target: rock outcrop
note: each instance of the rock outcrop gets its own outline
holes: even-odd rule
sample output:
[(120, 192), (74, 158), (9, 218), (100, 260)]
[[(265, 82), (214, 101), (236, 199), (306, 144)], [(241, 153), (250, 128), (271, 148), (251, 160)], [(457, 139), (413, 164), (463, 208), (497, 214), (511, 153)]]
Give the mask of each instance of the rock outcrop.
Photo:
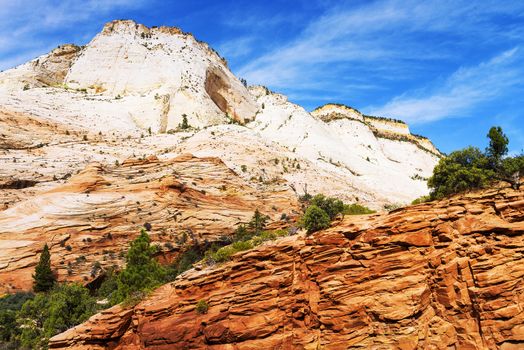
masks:
[[(300, 191), (321, 192), (353, 202), (359, 202), (377, 209), (392, 203), (407, 203), (429, 191), (424, 180), (429, 176), (440, 155), (430, 141), (410, 134), (407, 124), (364, 116), (356, 110), (339, 105), (329, 104), (309, 113), (301, 107), (288, 101), (286, 97), (259, 86), (246, 87), (229, 69), (225, 60), (206, 44), (175, 27), (147, 27), (129, 20), (110, 21), (86, 46), (63, 45), (49, 53), (17, 67), (0, 73), (0, 106), (4, 114), (15, 115), (18, 119), (4, 121), (0, 114), (0, 128), (7, 123), (10, 131), (15, 123), (22, 125), (25, 119), (38, 120), (36, 134), (42, 141), (33, 145), (42, 146), (37, 157), (33, 154), (29, 158), (41, 164), (47, 173), (49, 163), (55, 163), (56, 178), (65, 174), (62, 157), (77, 159), (66, 164), (79, 171), (86, 165), (83, 159), (112, 162), (130, 157), (133, 153), (159, 156), (169, 147), (177, 150), (177, 155), (197, 149), (200, 157), (218, 156), (232, 169), (248, 168), (240, 175), (257, 185), (281, 179)], [(20, 155), (29, 151), (19, 144), (32, 139), (30, 134), (26, 141), (12, 133), (1, 132), (0, 147), (11, 157), (26, 163)], [(57, 138), (49, 134), (41, 135), (41, 125), (48, 125), (70, 132)], [(248, 158), (238, 150), (239, 145), (247, 147)], [(5, 139), (11, 143), (11, 147), (1, 147)], [(23, 129), (36, 129), (34, 122)], [(84, 135), (88, 136), (88, 142), (79, 143)], [(64, 153), (68, 140), (71, 151)], [(180, 128), (186, 118), (188, 128)], [(18, 173), (4, 175), (20, 178)], [(148, 141), (140, 139), (148, 135)]]
[[(116, 306), (92, 317), (89, 321), (51, 339), (50, 347), (55, 349), (354, 349), (522, 349), (524, 344), (524, 193), (504, 187), (395, 210), (388, 214), (346, 217), (325, 230), (309, 236), (291, 236), (234, 256), (232, 261), (223, 265), (185, 272), (172, 283), (161, 287), (145, 300), (133, 307)], [(194, 308), (200, 299), (208, 304), (208, 313), (198, 314)]]
[[(153, 242), (161, 247), (160, 259), (168, 262), (193, 245), (204, 246), (232, 233), (239, 224), (248, 222), (256, 209), (271, 217), (272, 221), (279, 221), (283, 212), (292, 219), (298, 210), (296, 197), (289, 188), (276, 185), (270, 190), (260, 191), (248, 184), (216, 158), (199, 158), (186, 154), (168, 161), (162, 161), (153, 156), (145, 159), (128, 159), (120, 165), (92, 163), (79, 173), (74, 175), (61, 185), (40, 190), (38, 194), (18, 202), (0, 213), (0, 294), (30, 289), (32, 285), (32, 275), (44, 242), (50, 246), (53, 267), (60, 281), (79, 281), (86, 284), (94, 280), (107, 268), (122, 266), (129, 243), (146, 223), (152, 226), (151, 237)], [(27, 185), (27, 180), (22, 180), (3, 187), (22, 187)]]

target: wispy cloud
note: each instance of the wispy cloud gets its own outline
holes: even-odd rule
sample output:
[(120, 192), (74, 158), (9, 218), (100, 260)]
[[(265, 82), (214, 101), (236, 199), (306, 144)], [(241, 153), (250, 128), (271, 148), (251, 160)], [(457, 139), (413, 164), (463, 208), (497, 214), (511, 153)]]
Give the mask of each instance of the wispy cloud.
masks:
[(381, 107), (370, 107), (363, 109), (370, 114), (399, 118), (413, 124), (429, 122), (445, 118), (462, 116), (466, 112), (482, 103), (488, 102), (499, 96), (503, 92), (507, 93), (510, 88), (524, 84), (521, 77), (524, 73), (524, 66), (515, 65), (516, 62), (522, 62), (524, 55), (521, 49), (514, 48), (500, 54), (488, 61), (472, 67), (461, 68), (456, 71), (442, 84), (428, 91), (421, 90), (403, 94), (394, 98)]
[(255, 38), (251, 36), (242, 37), (235, 39), (226, 41), (217, 48), (218, 52), (224, 57), (228, 59), (232, 59), (245, 57), (245, 56), (250, 54), (254, 49), (253, 43)]
[[(500, 26), (490, 20), (495, 16), (520, 16), (524, 14), (524, 3), (504, 3), (486, 1), (481, 5), (464, 1), (437, 1), (431, 2), (388, 0), (371, 2), (356, 7), (354, 2), (344, 2), (328, 10), (307, 24), (302, 32), (292, 40), (280, 44), (239, 67), (236, 71), (252, 83), (266, 84), (275, 89), (292, 89), (298, 96), (300, 89), (306, 94), (310, 94), (311, 85), (315, 84), (320, 92), (335, 92), (340, 88), (336, 80), (365, 76), (375, 83), (396, 80), (413, 80), (418, 78), (417, 72), (427, 70), (428, 65), (436, 62), (459, 63), (467, 51), (461, 45), (480, 45), (503, 38), (519, 40), (520, 24)], [(345, 93), (347, 98), (361, 89), (356, 85)]]
[(80, 28), (100, 26), (99, 20), (113, 11), (119, 9), (134, 9), (144, 5), (145, 0), (114, 0), (110, 1), (100, 0), (87, 0), (83, 1), (69, 0), (20, 0), (16, 1), (6, 0), (0, 0), (0, 70), (10, 68), (47, 51), (57, 45), (56, 36), (63, 37), (70, 27), (75, 29), (71, 35), (72, 39), (84, 38), (85, 33)]

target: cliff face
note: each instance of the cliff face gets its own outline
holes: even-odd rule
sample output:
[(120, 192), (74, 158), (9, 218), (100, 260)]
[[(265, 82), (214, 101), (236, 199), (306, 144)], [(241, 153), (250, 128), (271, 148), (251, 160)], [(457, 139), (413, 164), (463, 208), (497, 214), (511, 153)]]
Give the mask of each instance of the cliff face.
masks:
[[(101, 349), (372, 349), (522, 349), (524, 342), (524, 194), (510, 189), (495, 189), (396, 210), (388, 214), (346, 217), (328, 229), (309, 236), (292, 236), (235, 256), (232, 262), (212, 268), (188, 271), (172, 283), (161, 287), (137, 306), (129, 308), (115, 307), (93, 317), (87, 322), (51, 339), (51, 348)], [(207, 314), (198, 314), (194, 309), (199, 300), (205, 300), (209, 307)]]
[(273, 190), (262, 192), (251, 186), (240, 178), (217, 158), (198, 158), (187, 154), (168, 161), (162, 161), (154, 157), (143, 159), (129, 159), (120, 165), (92, 163), (59, 186), (37, 190), (38, 194), (16, 203), (0, 213), (0, 294), (31, 289), (33, 280), (31, 276), (44, 243), (49, 245), (52, 257), (52, 264), (59, 281), (78, 281), (85, 284), (97, 279), (104, 269), (124, 265), (126, 249), (146, 222), (154, 228), (150, 234), (154, 244), (160, 245), (161, 251), (158, 258), (170, 262), (188, 247), (218, 240), (225, 235), (231, 234), (239, 223), (248, 222), (257, 208), (276, 222), (284, 212), (292, 218), (298, 209), (295, 195), (290, 190), (276, 186)]
[[(110, 163), (133, 154), (159, 155), (159, 144), (177, 149), (176, 155), (197, 149), (200, 157), (218, 156), (230, 167), (238, 171), (244, 164), (248, 168), (241, 176), (257, 184), (283, 180), (301, 192), (308, 186), (310, 192), (321, 192), (353, 202), (359, 202), (377, 209), (392, 203), (407, 203), (429, 191), (423, 179), (429, 176), (440, 155), (429, 140), (421, 141), (410, 134), (406, 124), (367, 120), (359, 111), (340, 105), (327, 105), (311, 113), (288, 101), (286, 97), (259, 86), (247, 88), (229, 69), (225, 60), (206, 44), (175, 27), (148, 27), (129, 20), (110, 21), (86, 46), (64, 45), (27, 63), (0, 73), (0, 112), (15, 115), (14, 122), (24, 126), (31, 141), (31, 129), (23, 124), (28, 118), (69, 131), (70, 135), (60, 134), (51, 152), (45, 139), (40, 150), (46, 161), (62, 163), (61, 157), (83, 154), (67, 165), (79, 170), (86, 166), (84, 159), (100, 160), (103, 151)], [(103, 149), (84, 144), (81, 151), (76, 144), (72, 153), (57, 152), (72, 135), (89, 135), (89, 142), (98, 134), (118, 140)], [(0, 155), (26, 162), (18, 153), (19, 149), (6, 148)], [(16, 134), (3, 132), (0, 138), (12, 142)], [(38, 157), (34, 157), (48, 173), (52, 170)], [(66, 172), (58, 165), (56, 171), (56, 177)], [(249, 157), (238, 151), (238, 146), (246, 148)], [(142, 135), (148, 136), (151, 142), (139, 142)], [(185, 118), (190, 128), (180, 129)], [(6, 123), (0, 115), (0, 128)], [(4, 175), (0, 171), (0, 184)], [(5, 176), (11, 176), (9, 168)]]

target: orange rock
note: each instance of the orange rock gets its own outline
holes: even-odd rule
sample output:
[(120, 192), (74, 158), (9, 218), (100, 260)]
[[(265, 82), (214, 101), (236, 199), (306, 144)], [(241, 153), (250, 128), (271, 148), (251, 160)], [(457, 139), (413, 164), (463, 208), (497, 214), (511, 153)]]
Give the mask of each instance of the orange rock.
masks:
[[(107, 349), (436, 349), (521, 349), (524, 345), (524, 253), (524, 209), (515, 209), (524, 197), (524, 193), (507, 189), (459, 196), (429, 205), (408, 207), (388, 214), (355, 218), (347, 217), (333, 227), (307, 237), (302, 235), (287, 237), (234, 256), (231, 262), (198, 271), (191, 270), (178, 277), (173, 283), (162, 286), (150, 297), (129, 310), (132, 320), (121, 336), (109, 335), (121, 319), (122, 308), (109, 309), (85, 323), (51, 339), (50, 348), (81, 348), (92, 344)], [(195, 313), (195, 304), (203, 298), (209, 305), (208, 314)], [(423, 217), (412, 230), (408, 228), (414, 217)], [(449, 240), (433, 240), (444, 233)], [(494, 204), (500, 209), (496, 212), (492, 210)]]

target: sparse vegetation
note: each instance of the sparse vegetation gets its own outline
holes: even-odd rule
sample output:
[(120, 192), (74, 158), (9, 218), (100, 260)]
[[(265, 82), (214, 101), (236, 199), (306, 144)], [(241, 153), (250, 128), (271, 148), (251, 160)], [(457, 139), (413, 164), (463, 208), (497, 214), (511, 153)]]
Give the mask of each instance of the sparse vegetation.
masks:
[(343, 213), (345, 215), (356, 215), (371, 214), (376, 212), (372, 210), (367, 207), (357, 204), (355, 204), (347, 205), (345, 203)]
[(179, 125), (178, 128), (182, 130), (186, 130), (190, 128), (191, 127), (188, 122), (187, 116), (186, 114), (182, 114), (182, 121)]
[(428, 195), (426, 196), (422, 196), (418, 198), (417, 198), (410, 203), (413, 205), (424, 203), (430, 201), (430, 196)]
[(195, 308), (196, 312), (200, 314), (206, 314), (208, 310), (209, 307), (207, 302), (204, 300), (199, 300), (196, 305)]
[(507, 157), (508, 147), (508, 139), (500, 127), (492, 127), (487, 136), (490, 140), (489, 145), (484, 153), (475, 147), (470, 147), (450, 153), (448, 157), (442, 158), (434, 169), (433, 174), (428, 181), (428, 185), (431, 190), (430, 195), (431, 199), (439, 199), (454, 194), (473, 189), (484, 188), (496, 180), (504, 181), (510, 184), (514, 189), (520, 189), (520, 178), (524, 172), (524, 155), (512, 157)]

